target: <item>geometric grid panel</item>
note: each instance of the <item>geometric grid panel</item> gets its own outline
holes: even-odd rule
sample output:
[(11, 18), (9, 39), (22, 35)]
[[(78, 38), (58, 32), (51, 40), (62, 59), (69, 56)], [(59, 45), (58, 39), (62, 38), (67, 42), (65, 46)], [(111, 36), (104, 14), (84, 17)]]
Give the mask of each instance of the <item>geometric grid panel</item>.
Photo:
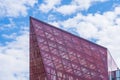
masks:
[[(33, 25), (29, 28), (31, 28), (30, 33), (31, 39), (30, 44), (34, 44), (29, 46), (31, 51), (30, 52), (31, 56), (30, 57), (30, 62), (31, 60), (31, 59), (35, 61), (36, 65), (37, 69), (32, 72), (33, 71), (30, 71), (30, 80), (108, 80), (108, 75), (107, 56), (107, 49), (103, 47), (88, 41), (84, 39), (74, 35), (48, 24), (33, 18), (31, 18), (30, 26), (31, 25)], [(34, 75), (38, 77), (37, 79), (33, 79)], [(43, 76), (45, 78), (39, 78), (39, 76)], [(30, 63), (30, 66), (34, 65), (32, 64), (34, 63)], [(31, 50), (37, 51), (36, 53)], [(33, 58), (33, 54), (37, 56), (36, 57), (34, 56)], [(34, 49), (33, 49), (30, 47), (34, 47)], [(35, 39), (35, 40), (32, 39), (36, 38)], [(36, 44), (37, 48), (35, 46)], [(31, 70), (31, 68), (29, 69)], [(32, 34), (33, 33), (35, 34)]]
[(40, 51), (39, 47), (37, 43), (37, 39), (33, 29), (33, 27), (34, 26), (30, 25), (30, 80), (46, 80), (46, 74), (42, 59), (40, 52)]

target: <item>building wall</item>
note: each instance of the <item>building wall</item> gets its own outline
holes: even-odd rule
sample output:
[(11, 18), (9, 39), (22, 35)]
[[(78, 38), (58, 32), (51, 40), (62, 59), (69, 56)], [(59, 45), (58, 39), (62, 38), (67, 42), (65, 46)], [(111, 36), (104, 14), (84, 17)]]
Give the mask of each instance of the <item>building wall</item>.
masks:
[[(32, 26), (30, 27), (31, 29), (30, 33), (35, 33), (29, 35), (33, 37), (31, 37), (30, 46), (30, 61), (31, 59), (30, 66), (30, 80), (108, 80), (108, 75), (107, 56), (107, 49), (105, 48), (90, 42), (84, 39), (71, 34), (67, 32), (54, 27), (41, 21), (31, 18), (30, 26), (31, 24)], [(44, 74), (44, 78), (41, 78), (42, 73)], [(35, 67), (36, 67), (36, 70), (32, 69)], [(35, 46), (35, 45), (37, 45), (37, 49)], [(34, 51), (39, 51), (37, 52), (32, 52)], [(34, 63), (35, 61), (36, 65), (34, 65)], [(36, 75), (36, 77), (38, 78), (34, 79)], [(34, 42), (33, 39), (36, 39)], [(36, 54), (36, 58), (35, 56)], [(33, 64), (34, 66), (33, 68)], [(33, 48), (34, 47), (34, 50)], [(41, 68), (38, 68), (39, 67)]]

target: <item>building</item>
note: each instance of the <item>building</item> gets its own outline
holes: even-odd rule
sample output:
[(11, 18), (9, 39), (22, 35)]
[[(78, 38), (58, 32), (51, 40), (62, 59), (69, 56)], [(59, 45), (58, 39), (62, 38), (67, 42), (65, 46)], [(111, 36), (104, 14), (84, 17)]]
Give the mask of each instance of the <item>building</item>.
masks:
[(74, 35), (63, 30), (57, 28), (44, 22), (43, 22), (31, 17), (30, 20), (30, 80), (107, 80), (109, 79), (108, 72), (108, 61), (107, 57), (108, 53), (107, 48), (101, 46), (93, 43), (89, 41)]
[(110, 78), (111, 76), (110, 80), (120, 80), (120, 70), (118, 69), (119, 70), (112, 71), (111, 75)]

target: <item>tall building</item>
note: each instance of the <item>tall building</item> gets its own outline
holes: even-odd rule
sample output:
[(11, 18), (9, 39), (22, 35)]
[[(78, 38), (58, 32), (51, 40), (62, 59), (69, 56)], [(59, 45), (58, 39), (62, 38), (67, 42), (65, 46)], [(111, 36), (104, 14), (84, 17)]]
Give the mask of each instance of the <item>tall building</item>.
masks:
[(101, 46), (93, 43), (89, 41), (74, 35), (63, 30), (57, 28), (44, 22), (43, 22), (31, 17), (30, 20), (30, 80), (108, 80), (108, 69), (107, 48)]

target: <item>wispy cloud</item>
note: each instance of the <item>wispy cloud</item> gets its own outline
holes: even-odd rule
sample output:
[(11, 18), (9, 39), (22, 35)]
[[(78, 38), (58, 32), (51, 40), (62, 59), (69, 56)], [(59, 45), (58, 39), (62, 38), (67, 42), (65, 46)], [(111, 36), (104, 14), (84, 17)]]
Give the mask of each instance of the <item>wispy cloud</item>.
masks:
[(9, 35), (6, 34), (2, 34), (2, 37), (10, 39), (13, 39), (17, 37), (17, 34), (15, 33), (13, 33)]
[(55, 1), (51, 0), (43, 0), (45, 1), (41, 4), (40, 5), (39, 7), (40, 11), (44, 12), (45, 13), (46, 13), (55, 8), (55, 6), (59, 5), (61, 2), (61, 0), (53, 0)]
[(58, 7), (55, 8), (56, 11), (64, 15), (70, 15), (77, 12), (84, 10), (87, 10), (92, 4), (93, 6), (93, 3), (101, 2), (105, 2), (107, 0), (72, 0), (70, 4), (66, 5), (62, 5)]
[(6, 28), (8, 28), (6, 29), (15, 28), (16, 25), (12, 18), (7, 19), (9, 20), (9, 23), (8, 24), (0, 23), (0, 30), (5, 30)]
[(30, 7), (33, 7), (36, 2), (37, 4), (37, 0), (23, 0), (19, 1), (15, 0), (0, 0), (0, 9), (1, 13), (0, 11), (0, 17), (7, 16), (8, 17), (12, 17), (25, 16), (28, 14), (27, 11)]

